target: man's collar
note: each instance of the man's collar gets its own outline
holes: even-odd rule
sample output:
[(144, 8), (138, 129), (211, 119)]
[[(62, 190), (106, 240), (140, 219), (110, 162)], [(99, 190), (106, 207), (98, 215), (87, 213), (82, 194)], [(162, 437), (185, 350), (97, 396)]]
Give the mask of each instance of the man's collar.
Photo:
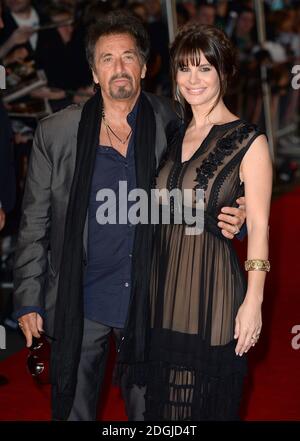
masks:
[(127, 116), (127, 121), (131, 128), (135, 124), (137, 116), (138, 108), (140, 101), (141, 97), (141, 93), (140, 93), (137, 99), (133, 108), (129, 114)]

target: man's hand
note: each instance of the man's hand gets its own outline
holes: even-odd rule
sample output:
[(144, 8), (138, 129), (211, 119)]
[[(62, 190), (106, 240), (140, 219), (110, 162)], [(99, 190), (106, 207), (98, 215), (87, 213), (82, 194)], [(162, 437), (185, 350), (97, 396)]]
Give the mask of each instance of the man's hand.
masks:
[(16, 62), (18, 63), (22, 63), (27, 57), (29, 54), (27, 49), (23, 46), (24, 47), (18, 47), (6, 56), (4, 60), (4, 65), (7, 65), (12, 64)]
[(0, 210), (0, 231), (4, 228), (5, 224), (6, 216), (4, 211), (1, 207)]
[(240, 208), (226, 207), (222, 207), (221, 213), (218, 217), (219, 220), (218, 225), (221, 229), (222, 233), (225, 237), (229, 239), (233, 239), (235, 235), (239, 232), (246, 219), (245, 199), (246, 198), (242, 197), (236, 200)]
[(29, 40), (31, 36), (35, 31), (32, 27), (19, 27), (14, 31), (4, 44), (0, 46), (0, 58), (2, 59), (6, 57), (15, 46), (26, 44)]
[(32, 345), (32, 337), (40, 338), (40, 333), (43, 332), (43, 320), (41, 316), (37, 313), (33, 312), (34, 313), (29, 313), (22, 316), (18, 320), (20, 328), (25, 336), (26, 340), (26, 346), (29, 347)]
[(29, 40), (31, 36), (34, 32), (34, 30), (32, 27), (22, 26), (24, 27), (20, 27), (15, 30), (10, 37), (10, 39), (12, 47), (18, 45), (26, 44)]

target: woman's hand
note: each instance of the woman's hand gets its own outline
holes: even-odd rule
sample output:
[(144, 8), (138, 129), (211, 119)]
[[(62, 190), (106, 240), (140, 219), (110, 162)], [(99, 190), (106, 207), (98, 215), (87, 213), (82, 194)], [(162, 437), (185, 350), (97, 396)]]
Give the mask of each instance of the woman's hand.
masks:
[(239, 340), (238, 341), (235, 349), (236, 355), (242, 355), (247, 352), (251, 347), (255, 345), (258, 340), (261, 330), (262, 326), (261, 301), (257, 297), (251, 296), (251, 298), (248, 293), (239, 309), (236, 317), (235, 324), (235, 331), (234, 338)]

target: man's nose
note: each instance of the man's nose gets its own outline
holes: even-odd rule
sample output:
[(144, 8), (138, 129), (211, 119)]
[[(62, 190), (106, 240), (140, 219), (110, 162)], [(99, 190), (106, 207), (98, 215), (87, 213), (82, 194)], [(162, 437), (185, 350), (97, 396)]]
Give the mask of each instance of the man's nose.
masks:
[(118, 72), (123, 72), (124, 70), (124, 64), (122, 58), (116, 58), (114, 65), (114, 68), (115, 72), (120, 73)]

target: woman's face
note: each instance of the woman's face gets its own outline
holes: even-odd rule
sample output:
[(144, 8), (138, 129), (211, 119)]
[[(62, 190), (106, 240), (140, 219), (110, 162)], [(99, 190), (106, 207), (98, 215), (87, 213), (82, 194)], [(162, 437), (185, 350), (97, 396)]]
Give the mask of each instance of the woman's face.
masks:
[(194, 66), (189, 63), (188, 66), (178, 69), (176, 79), (177, 85), (180, 93), (191, 106), (202, 105), (211, 105), (214, 103), (218, 96), (220, 88), (220, 83), (217, 71), (207, 60), (202, 52), (200, 52), (201, 56), (199, 66)]

